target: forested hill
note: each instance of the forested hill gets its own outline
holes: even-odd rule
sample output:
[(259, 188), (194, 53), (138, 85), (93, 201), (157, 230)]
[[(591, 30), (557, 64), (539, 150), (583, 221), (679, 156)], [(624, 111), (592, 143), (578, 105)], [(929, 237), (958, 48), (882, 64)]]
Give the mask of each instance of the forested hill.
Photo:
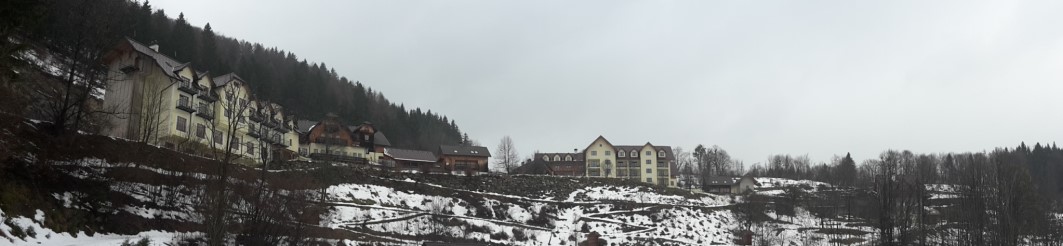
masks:
[(24, 13), (38, 13), (39, 18), (31, 25), (27, 25), (26, 36), (52, 49), (67, 49), (79, 42), (92, 44), (89, 48), (104, 51), (118, 43), (121, 38), (130, 37), (145, 44), (158, 42), (161, 52), (183, 62), (192, 62), (194, 68), (200, 71), (209, 71), (212, 76), (235, 72), (249, 81), (259, 98), (280, 103), (301, 119), (316, 120), (330, 112), (336, 113), (351, 125), (371, 121), (386, 134), (394, 145), (411, 148), (432, 149), (441, 144), (459, 143), (462, 135), (455, 121), (443, 115), (420, 109), (408, 109), (400, 104), (392, 103), (381, 94), (358, 82), (340, 75), (323, 63), (309, 62), (290, 52), (235, 38), (216, 35), (209, 24), (203, 27), (191, 26), (180, 13), (175, 21), (163, 9), (153, 9), (149, 2), (138, 3), (125, 0), (47, 0), (18, 6), (25, 9)]

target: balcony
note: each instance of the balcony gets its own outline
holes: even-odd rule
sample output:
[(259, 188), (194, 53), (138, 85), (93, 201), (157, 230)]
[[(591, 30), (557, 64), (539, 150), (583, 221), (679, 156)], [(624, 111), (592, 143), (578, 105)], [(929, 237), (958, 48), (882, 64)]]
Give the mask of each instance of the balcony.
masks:
[(279, 124), (275, 129), (279, 132), (283, 133), (287, 133), (291, 130), (289, 130), (287, 125), (285, 124)]
[(191, 99), (190, 101), (187, 97), (183, 97), (179, 100), (178, 100), (176, 108), (183, 110), (187, 112), (192, 113), (196, 111), (192, 106), (191, 103)]
[(261, 121), (261, 122), (264, 127), (272, 128), (276, 127), (278, 122), (275, 120), (271, 118), (268, 118)]
[(264, 118), (262, 114), (252, 111), (252, 112), (249, 118), (250, 118), (251, 121), (256, 122), (262, 122)]
[(197, 94), (199, 90), (198, 89), (194, 84), (189, 81), (181, 81), (180, 83), (179, 81), (178, 89), (185, 92), (192, 94)]
[(207, 119), (213, 120), (214, 118), (214, 111), (212, 107), (211, 108), (209, 104), (202, 104), (198, 106), (196, 111), (196, 115), (204, 118)]
[(668, 177), (669, 175), (669, 173), (667, 169), (658, 169), (657, 172), (657, 176), (660, 177)]
[(210, 102), (216, 102), (218, 99), (218, 97), (208, 90), (204, 90), (197, 94), (197, 97), (205, 101)]
[(258, 129), (260, 129), (253, 124), (248, 124), (248, 131), (247, 135), (251, 137), (256, 138), (260, 137)]

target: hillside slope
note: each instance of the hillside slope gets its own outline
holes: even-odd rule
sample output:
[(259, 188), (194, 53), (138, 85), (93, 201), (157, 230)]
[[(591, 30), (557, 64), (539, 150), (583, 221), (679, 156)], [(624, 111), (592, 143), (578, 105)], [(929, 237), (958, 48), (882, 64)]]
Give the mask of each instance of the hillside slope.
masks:
[[(753, 197), (697, 194), (685, 190), (657, 187), (629, 180), (528, 176), (463, 176), (401, 173), (354, 167), (313, 166), (290, 170), (281, 164), (268, 171), (231, 166), (226, 198), (225, 237), (228, 243), (251, 245), (418, 245), (426, 241), (469, 242), (498, 245), (558, 245), (584, 241), (592, 231), (613, 245), (731, 245), (743, 229), (753, 231), (757, 241), (779, 245), (828, 245), (833, 242), (856, 246), (869, 241), (871, 229), (865, 221), (821, 218), (805, 204), (785, 213), (780, 205), (793, 190), (808, 194), (827, 194), (833, 188), (819, 182), (761, 178), (763, 193)], [(54, 138), (37, 131), (47, 123), (19, 122), (1, 130), (0, 163), (0, 245), (15, 244), (67, 245), (72, 244), (116, 245), (145, 238), (156, 244), (194, 245), (206, 242), (215, 202), (212, 195), (221, 163), (126, 140), (90, 135)], [(750, 204), (763, 207), (759, 210), (747, 210)]]

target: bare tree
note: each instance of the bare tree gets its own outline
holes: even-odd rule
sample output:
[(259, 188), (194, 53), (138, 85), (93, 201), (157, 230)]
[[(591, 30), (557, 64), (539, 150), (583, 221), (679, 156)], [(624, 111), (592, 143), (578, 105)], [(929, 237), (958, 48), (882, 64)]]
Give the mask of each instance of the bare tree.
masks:
[(510, 136), (504, 136), (501, 140), (497, 148), (497, 152), (499, 156), (496, 160), (496, 164), (502, 167), (507, 173), (510, 173), (519, 166), (520, 158), (512, 139)]

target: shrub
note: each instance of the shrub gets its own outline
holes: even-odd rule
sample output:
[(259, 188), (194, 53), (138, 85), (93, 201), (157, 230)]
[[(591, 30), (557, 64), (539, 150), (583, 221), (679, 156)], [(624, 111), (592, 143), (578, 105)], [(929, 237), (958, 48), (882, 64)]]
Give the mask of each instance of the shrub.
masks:
[(509, 240), (509, 236), (503, 232), (499, 232), (497, 233), (491, 234), (490, 238), (494, 240)]
[(31, 238), (36, 238), (37, 236), (37, 234), (34, 228), (35, 227), (27, 226), (26, 229), (26, 235)]
[(512, 230), (513, 238), (517, 241), (524, 241), (528, 240), (528, 236), (525, 233), (523, 229), (521, 229), (513, 228)]
[(11, 236), (20, 238), (21, 239), (25, 237), (25, 233), (22, 228), (16, 225), (12, 222), (10, 218), (8, 218), (3, 221), (3, 224), (7, 225), (11, 229), (9, 232)]
[(147, 238), (141, 238), (141, 239), (135, 242), (130, 242), (127, 238), (126, 240), (122, 242), (121, 246), (150, 246), (151, 240)]

